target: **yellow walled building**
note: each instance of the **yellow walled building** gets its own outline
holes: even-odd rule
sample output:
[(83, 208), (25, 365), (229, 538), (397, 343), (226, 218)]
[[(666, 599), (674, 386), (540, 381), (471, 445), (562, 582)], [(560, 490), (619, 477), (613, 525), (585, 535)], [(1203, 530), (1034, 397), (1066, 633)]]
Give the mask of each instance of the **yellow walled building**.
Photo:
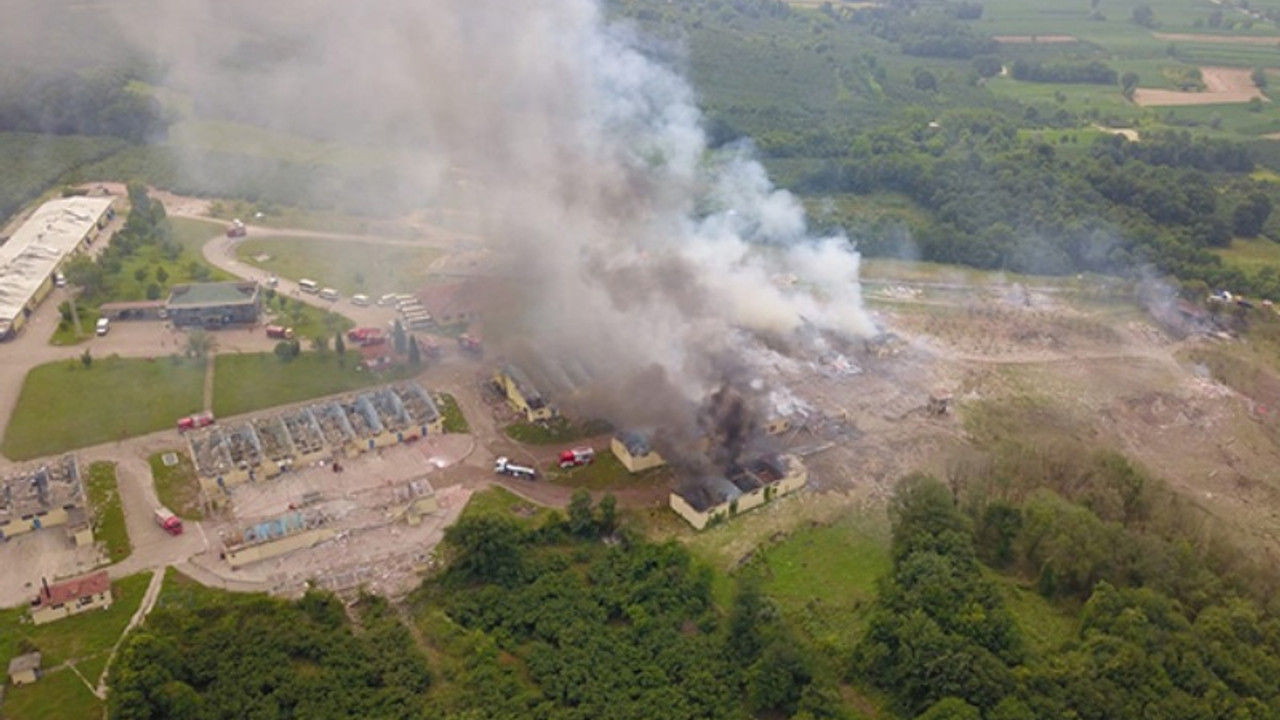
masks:
[(33, 623), (39, 625), (91, 610), (108, 608), (113, 601), (108, 573), (103, 570), (91, 574), (57, 582), (52, 584), (43, 583), (37, 597), (31, 604), (30, 613)]
[(612, 438), (610, 448), (613, 453), (630, 473), (637, 473), (663, 466), (667, 463), (664, 458), (651, 447), (649, 439), (646, 434), (636, 431), (625, 431), (617, 434)]
[(520, 369), (510, 364), (505, 364), (496, 371), (493, 379), (506, 398), (509, 404), (515, 411), (524, 415), (528, 422), (546, 421), (555, 417), (556, 411), (542, 396)]
[(15, 686), (31, 684), (36, 682), (42, 674), (41, 665), (43, 655), (39, 652), (31, 652), (13, 658), (10, 662), (8, 668), (8, 673), (11, 683)]
[(783, 455), (770, 458), (763, 458), (751, 462), (728, 478), (706, 478), (687, 488), (672, 492), (669, 496), (669, 504), (672, 509), (698, 530), (761, 506), (775, 499), (803, 488), (807, 481), (807, 470), (797, 457), (789, 455)]

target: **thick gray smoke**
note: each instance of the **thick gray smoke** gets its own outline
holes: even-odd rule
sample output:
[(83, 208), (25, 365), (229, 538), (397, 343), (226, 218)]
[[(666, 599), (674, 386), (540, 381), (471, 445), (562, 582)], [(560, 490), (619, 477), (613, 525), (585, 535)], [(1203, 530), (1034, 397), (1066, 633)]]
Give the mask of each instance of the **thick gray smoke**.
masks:
[(859, 256), (845, 238), (810, 236), (802, 208), (789, 193), (774, 188), (746, 146), (710, 152), (693, 90), (679, 75), (643, 54), (633, 27), (607, 22), (595, 0), (434, 0), (310, 1), (191, 0), (164, 4), (149, 24), (128, 20), (168, 63), (174, 85), (192, 94), (197, 108), (211, 115), (269, 124), (284, 130), (399, 148), (401, 191), (427, 205), (455, 202), (449, 170), (465, 170), (481, 233), (505, 262), (499, 272), (520, 310), (490, 313), (485, 339), (523, 362), (535, 377), (565, 377), (574, 390), (559, 399), (620, 426), (663, 428), (668, 451), (685, 456), (699, 434), (697, 409), (723, 387), (753, 378), (756, 332), (785, 337), (804, 327), (853, 337), (873, 332), (858, 287)]

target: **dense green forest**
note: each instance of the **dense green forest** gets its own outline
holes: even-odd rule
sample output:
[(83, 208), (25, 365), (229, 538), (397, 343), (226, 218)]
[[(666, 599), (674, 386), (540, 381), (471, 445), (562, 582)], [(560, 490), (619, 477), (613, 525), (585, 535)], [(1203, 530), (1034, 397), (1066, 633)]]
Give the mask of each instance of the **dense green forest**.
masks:
[(69, 71), (28, 70), (20, 72), (10, 69), (0, 76), (0, 132), (26, 132), (62, 135), (110, 136), (136, 142), (161, 139), (169, 122), (155, 99), (128, 89), (132, 78), (122, 72), (100, 71), (88, 77)]

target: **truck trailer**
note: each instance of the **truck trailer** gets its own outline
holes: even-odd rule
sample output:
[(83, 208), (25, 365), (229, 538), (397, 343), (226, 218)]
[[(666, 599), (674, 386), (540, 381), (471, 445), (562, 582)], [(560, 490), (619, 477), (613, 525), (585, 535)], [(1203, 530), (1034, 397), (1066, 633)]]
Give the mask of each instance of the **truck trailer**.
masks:
[(495, 473), (517, 478), (529, 480), (534, 480), (537, 476), (537, 470), (531, 467), (514, 464), (506, 457), (500, 457), (495, 461), (494, 471)]

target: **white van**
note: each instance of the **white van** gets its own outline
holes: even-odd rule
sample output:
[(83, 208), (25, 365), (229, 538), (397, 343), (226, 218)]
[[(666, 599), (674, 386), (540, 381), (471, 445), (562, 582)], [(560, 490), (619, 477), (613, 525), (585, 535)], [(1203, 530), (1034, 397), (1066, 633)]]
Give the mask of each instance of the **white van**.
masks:
[(311, 294), (315, 294), (319, 291), (320, 287), (316, 281), (308, 279), (301, 279), (298, 283), (299, 289), (303, 292)]
[(97, 319), (96, 328), (96, 334), (99, 336), (104, 336), (108, 334), (110, 327), (110, 320), (105, 317)]
[(369, 306), (371, 302), (369, 296), (362, 294), (356, 294), (351, 297), (351, 304), (362, 307)]
[(339, 300), (340, 296), (337, 290), (333, 288), (325, 288), (320, 290), (318, 294), (320, 298), (329, 301), (335, 301)]

